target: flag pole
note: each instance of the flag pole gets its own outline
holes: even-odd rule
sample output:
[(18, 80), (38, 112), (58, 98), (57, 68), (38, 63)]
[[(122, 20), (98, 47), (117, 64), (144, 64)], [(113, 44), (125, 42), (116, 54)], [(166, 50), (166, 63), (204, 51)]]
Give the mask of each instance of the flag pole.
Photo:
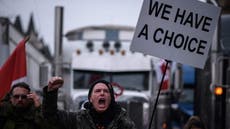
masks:
[(31, 36), (26, 36), (24, 40), (26, 44), (29, 40), (31, 38), (29, 37)]
[(166, 66), (163, 72), (163, 75), (161, 79), (160, 87), (159, 87), (157, 96), (154, 106), (153, 111), (151, 115), (151, 118), (148, 129), (151, 129), (151, 127), (153, 119), (157, 106), (159, 98), (163, 83), (164, 79), (167, 69), (169, 62), (168, 60), (164, 60), (166, 61)]

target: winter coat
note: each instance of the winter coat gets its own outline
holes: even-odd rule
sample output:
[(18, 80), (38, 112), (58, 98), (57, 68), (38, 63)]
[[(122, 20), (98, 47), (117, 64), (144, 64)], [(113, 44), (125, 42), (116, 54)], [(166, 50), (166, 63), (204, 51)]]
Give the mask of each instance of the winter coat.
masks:
[[(57, 108), (57, 91), (46, 92), (48, 91), (46, 90), (48, 89), (44, 88), (43, 105), (43, 111), (44, 115), (49, 121), (49, 123), (58, 124), (59, 127), (65, 129), (105, 129), (103, 128), (97, 128), (94, 122), (91, 114), (89, 109), (83, 110), (78, 111), (80, 112), (71, 112), (59, 111)], [(107, 129), (135, 129), (135, 126), (133, 121), (131, 121), (126, 112), (125, 109), (124, 109), (120, 107), (120, 108), (119, 112), (116, 112), (114, 118), (109, 124), (107, 127)]]
[(45, 129), (46, 127), (42, 125), (44, 125), (41, 111), (41, 107), (37, 108), (36, 108), (32, 106), (27, 110), (22, 112), (23, 111), (16, 110), (9, 101), (7, 102), (1, 102), (0, 105), (0, 129)]

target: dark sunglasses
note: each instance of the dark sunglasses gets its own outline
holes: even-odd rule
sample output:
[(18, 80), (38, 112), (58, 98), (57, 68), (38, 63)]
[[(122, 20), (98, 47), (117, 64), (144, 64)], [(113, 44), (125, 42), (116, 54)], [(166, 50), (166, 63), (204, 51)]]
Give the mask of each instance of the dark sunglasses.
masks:
[(18, 99), (21, 97), (21, 99), (27, 99), (27, 95), (13, 95), (13, 98)]

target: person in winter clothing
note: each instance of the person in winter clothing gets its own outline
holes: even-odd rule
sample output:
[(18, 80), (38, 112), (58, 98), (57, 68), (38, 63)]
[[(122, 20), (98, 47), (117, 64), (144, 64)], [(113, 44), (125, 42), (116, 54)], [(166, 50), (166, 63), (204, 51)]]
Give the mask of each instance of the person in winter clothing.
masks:
[(206, 127), (204, 123), (199, 116), (191, 116), (186, 123), (183, 129), (206, 129)]
[(64, 81), (61, 77), (54, 77), (50, 79), (48, 86), (44, 88), (43, 105), (43, 113), (50, 123), (58, 124), (60, 128), (71, 129), (135, 129), (135, 125), (133, 121), (128, 117), (126, 111), (122, 108), (115, 102), (114, 93), (113, 89), (109, 82), (103, 80), (99, 80), (93, 83), (90, 88), (88, 94), (88, 102), (86, 102), (84, 106), (85, 110), (81, 110), (77, 112), (69, 112), (61, 111), (57, 109), (57, 91), (62, 85)]
[(5, 97), (0, 103), (0, 129), (42, 129), (44, 122), (43, 124), (43, 119), (41, 109), (41, 105), (39, 96), (35, 93), (34, 92), (30, 92), (30, 88), (29, 85), (23, 82), (21, 82), (12, 86), (11, 90), (9, 92)]

